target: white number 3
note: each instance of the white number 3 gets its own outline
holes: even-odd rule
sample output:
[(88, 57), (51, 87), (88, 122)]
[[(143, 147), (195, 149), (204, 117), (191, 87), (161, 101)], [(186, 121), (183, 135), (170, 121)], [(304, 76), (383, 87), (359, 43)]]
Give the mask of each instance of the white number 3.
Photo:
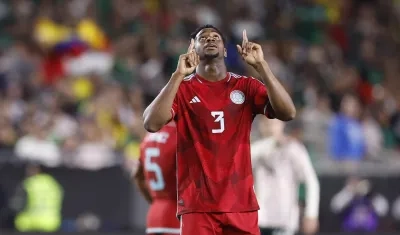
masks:
[(212, 111), (211, 114), (215, 119), (214, 123), (215, 122), (219, 122), (220, 124), (220, 128), (218, 129), (212, 129), (212, 133), (221, 133), (225, 130), (224, 119), (224, 112), (222, 111)]

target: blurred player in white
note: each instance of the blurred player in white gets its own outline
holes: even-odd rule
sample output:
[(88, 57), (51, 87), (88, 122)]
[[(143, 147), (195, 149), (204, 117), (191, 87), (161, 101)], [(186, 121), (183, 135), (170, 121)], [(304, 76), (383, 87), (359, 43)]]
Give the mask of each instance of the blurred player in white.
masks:
[(141, 144), (140, 149), (140, 157), (138, 169), (133, 173), (136, 183), (142, 194), (151, 205), (147, 215), (147, 224), (146, 233), (153, 235), (165, 235), (180, 234), (180, 225), (176, 215), (177, 206), (176, 175), (176, 141), (177, 137), (176, 130), (176, 126), (174, 122), (170, 122), (159, 131), (155, 133), (148, 133)]
[(264, 118), (259, 122), (259, 127), (263, 138), (253, 143), (251, 147), (252, 164), (255, 177), (255, 188), (257, 197), (260, 205), (259, 216), (259, 224), (262, 235), (292, 235), (296, 233), (299, 228), (299, 217), (300, 219), (298, 196), (299, 188), (300, 184), (304, 182), (306, 187), (306, 204), (304, 217), (302, 223), (303, 232), (307, 235), (314, 234), (318, 228), (319, 196), (319, 183), (315, 172), (312, 166), (309, 155), (304, 145), (295, 138), (293, 134), (299, 123), (295, 121), (287, 123), (274, 119), (268, 119)]

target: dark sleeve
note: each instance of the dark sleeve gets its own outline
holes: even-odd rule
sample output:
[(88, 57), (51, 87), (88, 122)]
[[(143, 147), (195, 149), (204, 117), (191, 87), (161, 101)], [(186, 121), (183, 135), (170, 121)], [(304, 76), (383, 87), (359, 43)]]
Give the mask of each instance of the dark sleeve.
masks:
[(27, 195), (26, 191), (23, 186), (24, 185), (19, 185), (16, 189), (14, 193), (9, 202), (9, 208), (15, 212), (19, 212), (23, 210), (25, 208), (27, 200)]

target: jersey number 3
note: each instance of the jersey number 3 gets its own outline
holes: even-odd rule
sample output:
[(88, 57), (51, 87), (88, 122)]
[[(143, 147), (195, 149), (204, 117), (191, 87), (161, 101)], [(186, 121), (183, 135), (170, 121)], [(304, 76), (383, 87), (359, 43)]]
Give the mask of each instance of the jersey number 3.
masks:
[(152, 158), (156, 158), (160, 156), (160, 152), (159, 148), (147, 148), (145, 151), (145, 170), (149, 172), (154, 172), (155, 176), (155, 179), (150, 180), (149, 184), (152, 191), (159, 191), (164, 189), (165, 187), (165, 182), (163, 176), (161, 167), (155, 162), (152, 162)]
[(212, 133), (221, 133), (225, 130), (224, 117), (224, 112), (222, 111), (212, 111), (211, 114), (215, 119), (214, 122), (218, 122), (220, 124), (220, 128), (216, 129), (212, 129)]

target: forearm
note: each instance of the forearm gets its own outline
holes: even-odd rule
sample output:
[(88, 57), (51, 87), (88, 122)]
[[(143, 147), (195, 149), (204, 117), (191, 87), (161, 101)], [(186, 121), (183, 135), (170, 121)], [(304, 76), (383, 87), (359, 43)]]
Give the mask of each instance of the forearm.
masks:
[(318, 218), (319, 211), (320, 193), (320, 188), (319, 183), (317, 178), (313, 176), (306, 180), (306, 200), (305, 217), (314, 219)]
[(338, 193), (334, 196), (331, 202), (331, 207), (332, 211), (336, 213), (340, 213), (353, 199), (354, 197), (354, 193), (350, 190), (346, 188), (344, 188)]
[(135, 180), (136, 184), (138, 187), (141, 193), (148, 203), (151, 204), (152, 202), (152, 198), (146, 184), (144, 180), (139, 178), (136, 178)]
[(296, 109), (292, 100), (290, 96), (282, 85), (278, 80), (273, 74), (268, 65), (266, 61), (264, 61), (254, 66), (256, 70), (260, 75), (267, 89), (268, 93), (268, 97), (271, 105), (274, 111), (276, 118), (277, 118), (283, 121), (289, 121), (295, 118), (296, 113)]
[(174, 73), (169, 81), (159, 94), (154, 100), (145, 110), (143, 114), (144, 122), (144, 126), (147, 131), (152, 132), (156, 132), (162, 128), (168, 121), (170, 121), (172, 117), (171, 110), (173, 102), (178, 90), (180, 83), (183, 79), (183, 75), (178, 74)]

